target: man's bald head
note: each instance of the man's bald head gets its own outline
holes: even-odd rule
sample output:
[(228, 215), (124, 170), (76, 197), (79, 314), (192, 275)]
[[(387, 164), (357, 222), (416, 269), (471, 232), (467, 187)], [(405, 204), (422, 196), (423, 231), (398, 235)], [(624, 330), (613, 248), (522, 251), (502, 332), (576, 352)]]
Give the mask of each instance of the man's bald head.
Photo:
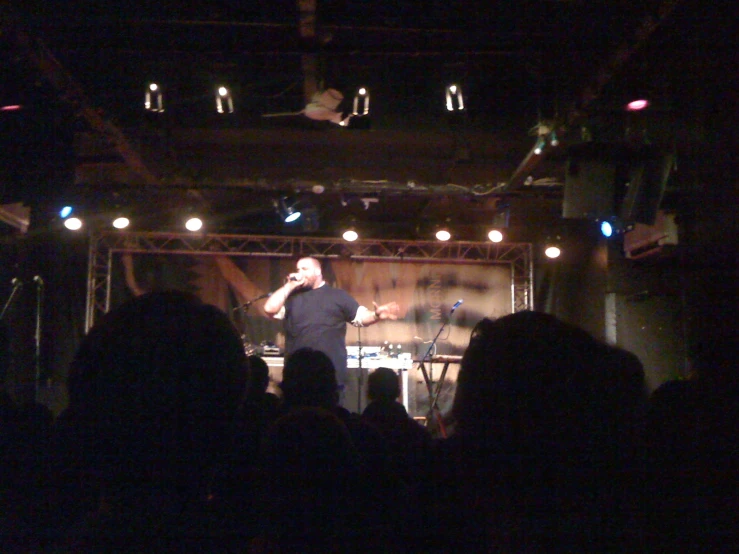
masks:
[(305, 279), (305, 287), (315, 289), (323, 285), (324, 283), (322, 272), (321, 263), (316, 258), (310, 257), (300, 258), (297, 264), (297, 270)]

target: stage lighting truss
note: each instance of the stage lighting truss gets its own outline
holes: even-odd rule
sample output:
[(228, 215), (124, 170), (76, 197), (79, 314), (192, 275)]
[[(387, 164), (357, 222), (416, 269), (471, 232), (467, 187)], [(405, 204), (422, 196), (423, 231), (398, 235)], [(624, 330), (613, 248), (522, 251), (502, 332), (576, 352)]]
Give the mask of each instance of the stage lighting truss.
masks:
[(311, 256), (327, 258), (350, 255), (353, 261), (374, 261), (379, 260), (429, 263), (434, 262), (468, 263), (478, 265), (505, 264), (511, 267), (512, 283), (511, 312), (534, 309), (533, 270), (533, 256), (531, 243), (492, 243), (488, 241), (451, 241), (444, 243), (436, 241), (362, 239), (349, 243), (338, 238), (266, 236), (254, 235), (224, 235), (205, 233), (172, 233), (119, 230), (94, 230), (90, 235), (90, 246), (88, 262), (87, 307), (85, 326), (86, 332), (111, 306), (110, 286), (112, 282), (111, 253), (138, 252), (174, 255), (222, 254), (228, 256), (236, 256), (276, 258)]

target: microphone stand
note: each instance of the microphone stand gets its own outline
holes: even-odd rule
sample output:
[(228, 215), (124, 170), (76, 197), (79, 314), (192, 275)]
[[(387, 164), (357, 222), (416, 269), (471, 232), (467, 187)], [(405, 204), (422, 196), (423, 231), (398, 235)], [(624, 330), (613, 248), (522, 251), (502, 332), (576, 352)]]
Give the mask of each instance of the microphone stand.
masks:
[(254, 345), (247, 341), (248, 338), (247, 333), (247, 325), (248, 321), (246, 315), (251, 304), (257, 301), (271, 296), (273, 292), (267, 292), (232, 309), (233, 312), (243, 310), (243, 316), (242, 314), (240, 325), (242, 332), (241, 337), (245, 352), (248, 355), (255, 353), (257, 350)]
[(253, 303), (259, 300), (270, 297), (272, 294), (272, 292), (267, 292), (269, 293), (265, 293), (234, 308), (233, 307), (233, 311), (237, 311), (243, 309), (246, 311), (250, 306)]
[[(431, 420), (433, 415), (436, 415), (437, 421), (441, 427), (442, 435), (446, 436), (441, 418), (440, 412), (437, 406), (438, 394), (440, 392), (442, 381), (438, 384), (436, 394), (434, 391), (432, 377), (433, 373), (428, 374), (433, 371), (432, 366), (432, 353), (440, 336), (451, 319), (451, 317), (461, 301), (451, 309), (448, 319), (443, 322), (436, 335), (429, 345), (429, 347), (420, 362), (419, 368), (422, 372), (429, 396), (429, 413), (427, 417), (427, 422)], [(424, 368), (427, 361), (429, 364), (429, 372)]]
[(33, 279), (36, 284), (36, 320), (35, 325), (35, 351), (34, 355), (35, 361), (35, 401), (39, 403), (39, 394), (41, 375), (41, 345), (42, 323), (42, 315), (44, 292), (44, 283), (41, 277), (37, 275)]
[(364, 375), (363, 371), (362, 362), (363, 357), (362, 350), (361, 334), (360, 327), (357, 327), (357, 334), (358, 356), (358, 374), (357, 378), (358, 382), (357, 401), (357, 410), (360, 415), (362, 412), (362, 392), (364, 381)]
[(13, 287), (11, 293), (6, 302), (0, 314), (0, 321), (3, 318), (7, 310), (11, 304), (17, 292), (24, 284), (18, 279), (16, 278), (12, 280), (12, 285)]

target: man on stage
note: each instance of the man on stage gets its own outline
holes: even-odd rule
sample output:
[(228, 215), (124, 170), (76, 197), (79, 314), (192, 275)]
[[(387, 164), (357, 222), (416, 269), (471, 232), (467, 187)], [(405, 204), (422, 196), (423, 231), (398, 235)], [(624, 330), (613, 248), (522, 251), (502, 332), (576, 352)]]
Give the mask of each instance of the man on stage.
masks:
[(347, 377), (346, 323), (359, 327), (369, 326), (385, 319), (397, 320), (399, 311), (398, 303), (392, 302), (379, 306), (374, 301), (374, 311), (362, 306), (351, 296), (346, 291), (327, 285), (323, 278), (321, 264), (316, 258), (307, 257), (298, 260), (296, 272), (289, 275), (285, 284), (271, 295), (264, 305), (265, 312), (275, 318), (283, 320), (286, 344), (286, 356), (302, 347), (308, 347), (325, 352), (334, 364), (340, 389), (341, 404), (355, 411), (357, 384)]

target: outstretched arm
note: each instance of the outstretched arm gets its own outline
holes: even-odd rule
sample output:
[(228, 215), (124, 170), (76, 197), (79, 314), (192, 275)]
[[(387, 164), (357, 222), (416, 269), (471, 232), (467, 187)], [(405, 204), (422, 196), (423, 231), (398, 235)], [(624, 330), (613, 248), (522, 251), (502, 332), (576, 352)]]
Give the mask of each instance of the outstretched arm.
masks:
[(356, 322), (360, 325), (364, 327), (374, 324), (382, 320), (397, 320), (399, 315), (399, 306), (395, 301), (379, 306), (373, 301), (374, 311), (364, 309), (364, 313), (359, 313)]

